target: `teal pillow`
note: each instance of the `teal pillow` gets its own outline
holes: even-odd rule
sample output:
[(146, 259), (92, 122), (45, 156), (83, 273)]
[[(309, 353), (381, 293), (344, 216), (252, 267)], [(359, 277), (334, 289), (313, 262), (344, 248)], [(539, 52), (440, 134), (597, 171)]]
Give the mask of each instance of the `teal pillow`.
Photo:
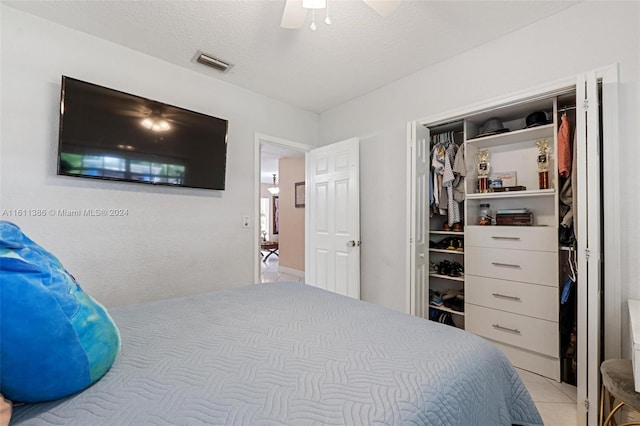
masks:
[(72, 276), (64, 268), (58, 259), (30, 239), (13, 223), (0, 220), (0, 394), (11, 401), (34, 402), (53, 400), (81, 391), (99, 380), (111, 367), (120, 349), (120, 336), (116, 326), (104, 307), (83, 291)]

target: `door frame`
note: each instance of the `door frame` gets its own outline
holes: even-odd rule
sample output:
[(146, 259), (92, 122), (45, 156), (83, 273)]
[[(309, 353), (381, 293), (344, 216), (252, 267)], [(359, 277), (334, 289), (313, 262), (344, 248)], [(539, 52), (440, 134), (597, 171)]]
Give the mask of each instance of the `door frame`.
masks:
[[(622, 315), (625, 311), (621, 298), (621, 242), (619, 237), (621, 232), (621, 213), (616, 207), (620, 205), (621, 195), (620, 189), (619, 106), (619, 67), (617, 63), (594, 70), (595, 76), (603, 84), (602, 103), (603, 107), (602, 128), (603, 139), (602, 154), (602, 175), (607, 177), (607, 191), (603, 191), (603, 200), (602, 221), (604, 232), (602, 244), (607, 264), (603, 264), (604, 298), (602, 317), (604, 324), (604, 348), (603, 359), (620, 358), (622, 350)], [(573, 76), (518, 92), (429, 117), (411, 121), (407, 124), (407, 138), (406, 142), (407, 158), (407, 203), (406, 207), (407, 235), (406, 265), (408, 273), (406, 277), (406, 312), (411, 314), (415, 310), (413, 296), (415, 291), (412, 270), (415, 251), (411, 222), (413, 217), (412, 208), (411, 166), (414, 161), (412, 151), (414, 134), (411, 130), (412, 124), (416, 126), (436, 125), (457, 120), (481, 110), (487, 111), (494, 108), (533, 99), (554, 96), (576, 89), (577, 73)], [(588, 414), (589, 420), (597, 418), (598, 408), (597, 390), (595, 395), (592, 394), (583, 402), (591, 407)], [(577, 404), (582, 404), (580, 397), (585, 395), (579, 392)], [(592, 336), (591, 330), (587, 330), (588, 335)], [(580, 421), (588, 420), (581, 417)]]
[[(254, 195), (253, 232), (253, 257), (260, 252), (259, 232), (260, 228), (260, 209), (261, 187), (261, 148), (263, 144), (280, 146), (285, 148), (297, 150), (306, 153), (315, 147), (314, 146), (256, 132), (254, 135)], [(261, 267), (261, 260), (259, 255), (254, 263), (253, 280), (254, 283), (260, 283)]]

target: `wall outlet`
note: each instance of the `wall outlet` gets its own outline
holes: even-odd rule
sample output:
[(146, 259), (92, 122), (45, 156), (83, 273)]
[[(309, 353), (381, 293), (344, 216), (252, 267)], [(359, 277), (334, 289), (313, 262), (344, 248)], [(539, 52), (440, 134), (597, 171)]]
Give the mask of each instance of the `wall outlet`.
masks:
[(249, 220), (249, 216), (245, 215), (246, 216), (242, 216), (242, 227), (244, 228), (248, 228), (250, 227)]

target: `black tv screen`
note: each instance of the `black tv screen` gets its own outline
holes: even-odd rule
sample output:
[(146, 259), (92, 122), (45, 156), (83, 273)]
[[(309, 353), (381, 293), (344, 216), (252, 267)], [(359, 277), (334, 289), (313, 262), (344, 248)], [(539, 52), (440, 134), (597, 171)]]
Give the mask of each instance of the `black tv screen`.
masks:
[(225, 190), (225, 180), (228, 120), (191, 111), (64, 76), (62, 80), (59, 137), (58, 174), (63, 175), (164, 185), (221, 190)]

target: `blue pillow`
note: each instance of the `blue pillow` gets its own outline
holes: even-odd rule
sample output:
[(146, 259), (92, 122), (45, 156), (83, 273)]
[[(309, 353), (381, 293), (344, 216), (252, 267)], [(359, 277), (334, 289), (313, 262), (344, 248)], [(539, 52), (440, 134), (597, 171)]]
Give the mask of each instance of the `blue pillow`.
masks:
[(63, 267), (58, 259), (31, 240), (13, 223), (0, 220), (0, 394), (12, 401), (33, 402), (53, 400), (81, 391), (99, 380), (111, 367), (120, 349), (120, 336), (117, 328), (106, 309), (83, 291), (72, 276)]

